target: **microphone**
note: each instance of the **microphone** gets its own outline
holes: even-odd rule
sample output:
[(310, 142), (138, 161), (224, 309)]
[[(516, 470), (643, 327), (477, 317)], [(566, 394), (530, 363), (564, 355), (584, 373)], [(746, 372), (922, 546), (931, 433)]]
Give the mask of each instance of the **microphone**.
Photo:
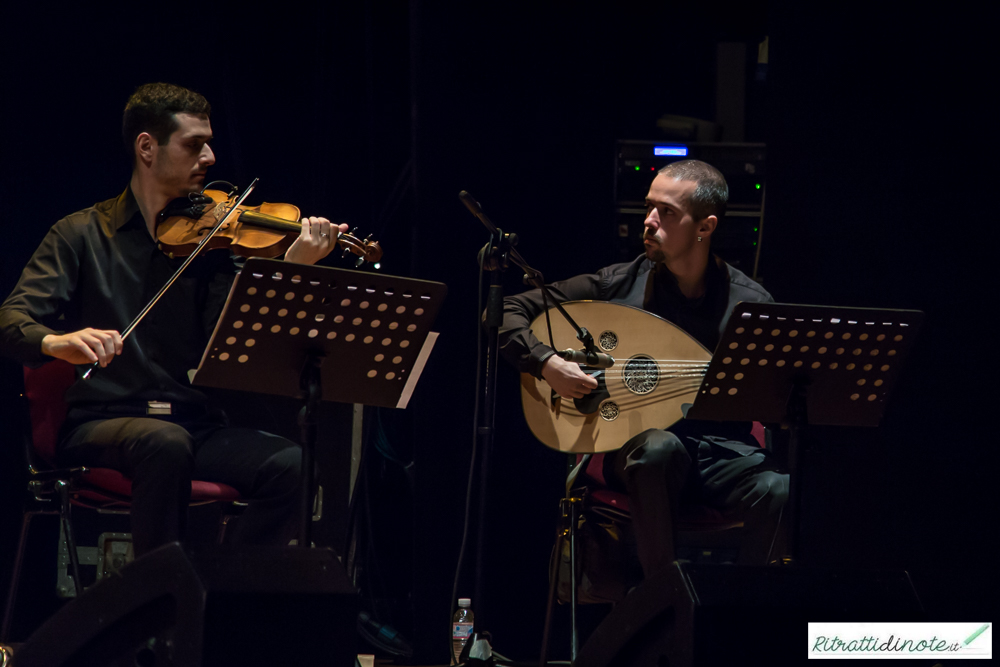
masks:
[(615, 363), (615, 359), (610, 355), (596, 352), (588, 352), (584, 350), (565, 349), (567, 350), (557, 351), (556, 354), (565, 360), (568, 361), (596, 368), (604, 369), (612, 367)]

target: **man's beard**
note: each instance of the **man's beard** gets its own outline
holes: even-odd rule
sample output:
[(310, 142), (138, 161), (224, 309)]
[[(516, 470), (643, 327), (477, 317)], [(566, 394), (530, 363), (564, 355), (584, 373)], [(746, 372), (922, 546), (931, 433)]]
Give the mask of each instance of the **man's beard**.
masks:
[(665, 261), (665, 255), (659, 245), (654, 246), (644, 246), (645, 254), (647, 258), (655, 263), (661, 263)]

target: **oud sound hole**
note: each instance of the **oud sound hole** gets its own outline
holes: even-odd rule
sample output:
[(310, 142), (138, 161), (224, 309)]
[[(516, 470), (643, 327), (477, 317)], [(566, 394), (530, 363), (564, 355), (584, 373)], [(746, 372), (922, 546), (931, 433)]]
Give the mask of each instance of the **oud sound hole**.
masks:
[(600, 334), (599, 339), (599, 344), (602, 349), (609, 352), (615, 349), (618, 344), (618, 337), (614, 332), (609, 330)]
[(658, 368), (654, 360), (646, 356), (638, 356), (630, 359), (625, 363), (623, 370), (623, 380), (627, 388), (634, 393), (639, 395), (648, 394), (656, 388), (659, 378)]
[(619, 406), (613, 401), (608, 400), (604, 402), (600, 407), (600, 413), (602, 418), (607, 421), (613, 421), (619, 416), (620, 412)]

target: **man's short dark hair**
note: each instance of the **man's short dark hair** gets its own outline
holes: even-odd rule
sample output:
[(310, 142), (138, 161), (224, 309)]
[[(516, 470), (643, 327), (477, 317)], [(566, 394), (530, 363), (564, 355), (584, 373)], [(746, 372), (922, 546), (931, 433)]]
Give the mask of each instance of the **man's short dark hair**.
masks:
[(684, 160), (671, 163), (659, 170), (658, 174), (685, 181), (694, 181), (697, 185), (690, 198), (690, 210), (692, 215), (696, 220), (700, 220), (710, 215), (714, 215), (721, 221), (725, 214), (729, 193), (728, 186), (722, 173), (714, 167), (704, 162), (697, 160)]
[(122, 130), (125, 147), (134, 165), (135, 161), (134, 144), (136, 137), (143, 132), (147, 132), (156, 139), (159, 146), (168, 143), (170, 136), (179, 126), (175, 114), (186, 113), (194, 115), (210, 115), (211, 108), (208, 102), (202, 95), (182, 87), (165, 83), (152, 83), (140, 86), (129, 99), (125, 107)]

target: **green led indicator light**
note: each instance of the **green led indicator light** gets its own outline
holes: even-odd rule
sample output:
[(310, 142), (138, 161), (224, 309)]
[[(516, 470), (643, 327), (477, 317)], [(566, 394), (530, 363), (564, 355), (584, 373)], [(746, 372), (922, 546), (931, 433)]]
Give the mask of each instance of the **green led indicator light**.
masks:
[(640, 170), (640, 166), (638, 165), (636, 165), (635, 170), (638, 171)]
[(755, 226), (753, 229), (754, 232), (757, 232), (758, 230), (757, 226), (756, 228)]
[(759, 184), (755, 184), (755, 187), (757, 190), (761, 189), (761, 184), (757, 183)]

